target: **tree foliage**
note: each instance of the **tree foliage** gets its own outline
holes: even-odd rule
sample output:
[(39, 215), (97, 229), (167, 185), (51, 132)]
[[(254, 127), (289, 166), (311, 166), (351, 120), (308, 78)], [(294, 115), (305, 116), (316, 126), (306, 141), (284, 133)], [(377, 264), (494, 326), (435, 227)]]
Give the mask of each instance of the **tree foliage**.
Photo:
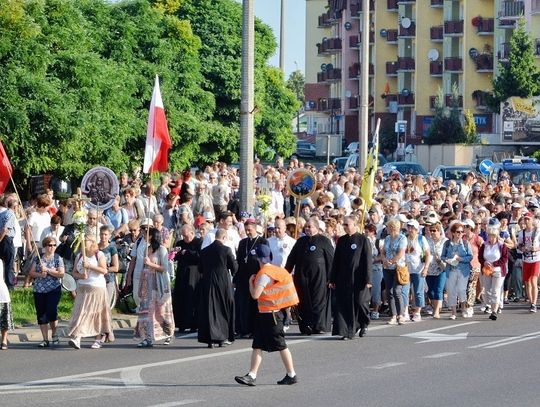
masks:
[[(233, 162), (238, 156), (240, 90), (241, 6), (231, 0), (126, 0), (115, 3), (105, 0), (9, 0), (0, 3), (0, 135), (15, 170), (16, 179), (23, 180), (31, 175), (50, 172), (62, 177), (79, 177), (94, 165), (105, 165), (116, 171), (129, 170), (142, 165), (148, 111), (155, 74), (159, 76), (173, 147), (170, 154), (170, 168), (174, 171), (199, 163), (221, 159)], [(277, 45), (269, 27), (257, 20), (256, 93), (257, 108), (256, 129), (261, 148), (269, 146), (280, 152), (293, 151), (291, 121), (298, 106), (294, 95), (287, 89), (280, 73), (266, 66)]]
[(449, 108), (445, 106), (445, 98), (440, 88), (435, 101), (435, 115), (431, 124), (428, 130), (428, 136), (424, 140), (426, 144), (437, 144), (460, 143), (466, 142), (465, 133), (460, 120), (459, 103), (459, 93), (456, 84), (453, 84), (450, 104)]
[(510, 50), (507, 62), (499, 61), (499, 74), (493, 81), (494, 94), (490, 104), (494, 111), (499, 111), (500, 103), (513, 96), (528, 98), (534, 95), (540, 95), (540, 71), (535, 63), (534, 49), (533, 40), (530, 34), (526, 30), (525, 25), (525, 21), (523, 18), (518, 21), (517, 27), (514, 31), (510, 40)]
[(464, 116), (465, 123), (463, 128), (465, 136), (465, 144), (474, 144), (478, 142), (478, 137), (477, 132), (476, 125), (472, 111), (470, 109), (466, 109)]
[(301, 70), (296, 70), (290, 74), (287, 80), (287, 86), (295, 95), (298, 100), (304, 102), (304, 94), (305, 78)]

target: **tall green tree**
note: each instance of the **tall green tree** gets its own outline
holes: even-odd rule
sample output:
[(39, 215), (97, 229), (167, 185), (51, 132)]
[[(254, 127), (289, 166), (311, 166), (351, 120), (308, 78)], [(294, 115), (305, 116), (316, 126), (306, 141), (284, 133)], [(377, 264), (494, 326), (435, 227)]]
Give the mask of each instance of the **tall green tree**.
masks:
[(466, 138), (464, 130), (460, 120), (459, 101), (459, 92), (456, 84), (453, 84), (451, 98), (449, 107), (445, 107), (445, 96), (440, 88), (435, 102), (435, 115), (431, 124), (428, 130), (428, 135), (424, 140), (426, 144), (437, 144), (460, 143), (466, 142)]
[(301, 70), (294, 70), (289, 76), (287, 80), (287, 86), (295, 95), (298, 100), (304, 102), (304, 96), (305, 78)]
[(518, 22), (510, 40), (510, 49), (508, 62), (499, 62), (499, 74), (493, 81), (494, 94), (493, 98), (490, 102), (490, 106), (493, 110), (498, 112), (500, 107), (500, 103), (513, 96), (528, 98), (532, 96), (540, 94), (540, 71), (535, 63), (534, 48), (533, 40), (530, 34), (526, 30), (525, 21), (522, 17)]

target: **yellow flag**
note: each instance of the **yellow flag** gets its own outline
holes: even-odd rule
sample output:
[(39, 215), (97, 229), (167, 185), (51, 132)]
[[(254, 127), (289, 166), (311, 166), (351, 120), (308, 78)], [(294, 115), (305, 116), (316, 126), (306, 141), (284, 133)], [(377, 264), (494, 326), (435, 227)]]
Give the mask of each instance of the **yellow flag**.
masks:
[(368, 157), (367, 155), (366, 165), (362, 181), (361, 190), (361, 195), (365, 203), (366, 210), (369, 210), (373, 201), (374, 183), (375, 173), (378, 166), (379, 140), (380, 117), (377, 121), (376, 129), (373, 137), (372, 144), (368, 151)]

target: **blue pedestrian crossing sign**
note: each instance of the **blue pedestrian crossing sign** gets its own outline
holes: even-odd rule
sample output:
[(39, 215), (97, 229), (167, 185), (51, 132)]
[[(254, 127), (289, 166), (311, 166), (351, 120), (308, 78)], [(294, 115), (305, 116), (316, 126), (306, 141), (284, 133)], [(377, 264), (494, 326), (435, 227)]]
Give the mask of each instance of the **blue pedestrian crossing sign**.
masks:
[(487, 175), (488, 175), (493, 165), (493, 162), (490, 160), (486, 159), (482, 161), (479, 166), (479, 170), (482, 174)]

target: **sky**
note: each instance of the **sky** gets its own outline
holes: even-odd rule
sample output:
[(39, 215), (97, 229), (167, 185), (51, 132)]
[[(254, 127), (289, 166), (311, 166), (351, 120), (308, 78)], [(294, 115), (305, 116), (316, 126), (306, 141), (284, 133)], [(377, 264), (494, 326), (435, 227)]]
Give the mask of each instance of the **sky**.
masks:
[[(286, 0), (285, 33), (285, 77), (287, 78), (294, 71), (298, 69), (305, 73), (305, 0)], [(277, 40), (278, 46), (276, 53), (269, 61), (270, 65), (279, 67), (279, 38), (280, 16), (281, 0), (253, 0), (255, 4), (255, 15), (260, 19), (271, 27)], [(236, 0), (239, 4), (243, 0)]]

